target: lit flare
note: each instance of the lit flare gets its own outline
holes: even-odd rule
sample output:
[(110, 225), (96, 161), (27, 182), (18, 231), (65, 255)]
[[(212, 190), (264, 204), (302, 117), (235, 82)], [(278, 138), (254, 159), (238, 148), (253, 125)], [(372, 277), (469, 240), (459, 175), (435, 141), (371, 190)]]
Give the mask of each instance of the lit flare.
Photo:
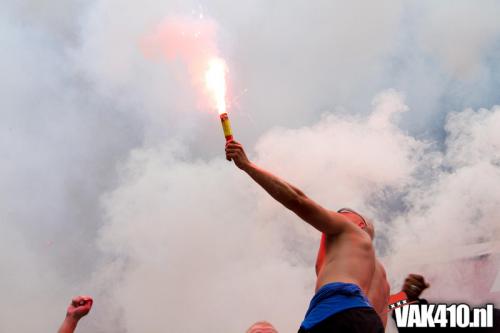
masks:
[(223, 59), (219, 58), (211, 58), (208, 62), (208, 66), (207, 70), (205, 74), (205, 80), (206, 86), (216, 108), (219, 114), (226, 113), (226, 76), (227, 68), (225, 63)]
[(208, 67), (205, 76), (206, 87), (215, 106), (219, 114), (226, 141), (227, 142), (232, 141), (233, 137), (232, 131), (226, 108), (227, 108), (226, 101), (226, 76), (227, 68), (223, 59), (219, 58), (213, 58), (208, 61)]

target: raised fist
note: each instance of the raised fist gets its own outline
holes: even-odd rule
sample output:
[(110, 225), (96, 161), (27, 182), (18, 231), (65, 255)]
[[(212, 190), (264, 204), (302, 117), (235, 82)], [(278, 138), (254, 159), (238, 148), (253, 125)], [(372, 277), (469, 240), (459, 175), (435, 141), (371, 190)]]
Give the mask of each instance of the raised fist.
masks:
[(407, 295), (409, 300), (412, 301), (417, 300), (423, 291), (430, 286), (429, 283), (427, 283), (422, 275), (414, 274), (409, 274), (406, 278), (403, 285), (402, 289)]
[(67, 317), (71, 317), (77, 320), (81, 319), (84, 316), (88, 314), (92, 307), (93, 301), (93, 299), (89, 296), (77, 296), (72, 299), (72, 303), (68, 306), (67, 311)]

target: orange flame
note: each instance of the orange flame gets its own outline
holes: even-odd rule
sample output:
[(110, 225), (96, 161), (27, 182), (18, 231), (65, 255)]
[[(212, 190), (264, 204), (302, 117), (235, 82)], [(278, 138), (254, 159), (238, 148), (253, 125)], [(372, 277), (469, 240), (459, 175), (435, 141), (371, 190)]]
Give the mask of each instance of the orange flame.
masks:
[(220, 114), (226, 113), (226, 76), (227, 68), (225, 62), (222, 58), (211, 58), (208, 62), (208, 67), (205, 73), (205, 81), (206, 87), (212, 98), (214, 103), (215, 107)]

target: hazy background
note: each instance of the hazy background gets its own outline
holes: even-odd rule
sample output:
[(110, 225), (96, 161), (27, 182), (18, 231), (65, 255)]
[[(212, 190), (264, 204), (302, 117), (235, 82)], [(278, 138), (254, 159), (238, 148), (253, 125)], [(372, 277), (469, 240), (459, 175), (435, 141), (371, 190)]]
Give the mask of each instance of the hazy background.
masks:
[(500, 5), (498, 1), (263, 1), (117, 1), (7, 0), (0, 3), (0, 155), (0, 266), (0, 332), (56, 331), (71, 297), (81, 293), (95, 296), (94, 310), (80, 325), (79, 332), (243, 332), (254, 321), (268, 319), (282, 332), (296, 332), (314, 290), (314, 259), (320, 234), (283, 209), (223, 157), (224, 142), (217, 115), (201, 108), (184, 62), (146, 56), (140, 43), (167, 18), (181, 17), (213, 23), (217, 47), (228, 63), (230, 115), (235, 134), (256, 162), (292, 182), (322, 204), (332, 208), (353, 207), (374, 218), (377, 230), (377, 249), (385, 263), (395, 293), (408, 272), (424, 272), (433, 286), (426, 294), (430, 299), (499, 303), (500, 137)]

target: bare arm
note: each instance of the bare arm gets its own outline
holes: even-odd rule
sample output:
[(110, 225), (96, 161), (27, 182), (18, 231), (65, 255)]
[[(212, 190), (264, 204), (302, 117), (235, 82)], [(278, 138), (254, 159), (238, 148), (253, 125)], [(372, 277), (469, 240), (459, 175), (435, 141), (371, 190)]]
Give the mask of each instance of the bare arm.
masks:
[(237, 142), (233, 141), (226, 145), (226, 158), (233, 161), (240, 169), (244, 171), (276, 200), (292, 211), (305, 221), (320, 231), (329, 234), (336, 234), (341, 232), (345, 224), (345, 217), (338, 213), (327, 210), (308, 197), (300, 190), (292, 185), (270, 173), (258, 167), (249, 161), (241, 144)]
[(58, 333), (72, 333), (75, 331), (78, 321), (72, 318), (66, 317), (60, 327), (58, 331)]

